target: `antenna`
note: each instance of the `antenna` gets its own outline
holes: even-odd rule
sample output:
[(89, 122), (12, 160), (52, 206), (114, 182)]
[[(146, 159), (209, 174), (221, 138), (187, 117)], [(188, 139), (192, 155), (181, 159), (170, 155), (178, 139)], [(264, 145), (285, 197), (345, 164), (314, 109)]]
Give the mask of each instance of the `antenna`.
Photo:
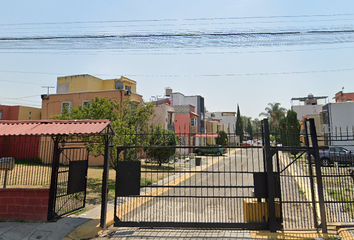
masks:
[(42, 86), (42, 88), (47, 88), (47, 95), (49, 95), (49, 89), (52, 88), (56, 88), (53, 86)]

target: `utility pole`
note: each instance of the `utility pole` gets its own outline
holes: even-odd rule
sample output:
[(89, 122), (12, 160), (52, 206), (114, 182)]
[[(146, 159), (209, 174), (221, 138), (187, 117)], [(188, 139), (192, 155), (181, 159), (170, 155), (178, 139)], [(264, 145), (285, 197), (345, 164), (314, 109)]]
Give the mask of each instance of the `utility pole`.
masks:
[(47, 88), (47, 95), (49, 95), (49, 89), (52, 88), (56, 88), (53, 86), (42, 86), (42, 88)]

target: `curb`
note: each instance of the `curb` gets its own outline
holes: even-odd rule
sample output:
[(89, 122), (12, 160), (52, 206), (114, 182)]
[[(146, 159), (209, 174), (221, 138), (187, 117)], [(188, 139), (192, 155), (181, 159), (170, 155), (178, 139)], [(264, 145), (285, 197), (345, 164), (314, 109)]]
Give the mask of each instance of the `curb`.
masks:
[[(83, 224), (78, 227), (64, 238), (61, 240), (75, 240), (88, 239), (96, 237), (101, 233), (103, 232), (103, 230), (100, 226), (100, 218), (95, 218)], [(110, 210), (112, 211), (107, 212), (106, 223), (106, 228), (110, 226), (114, 223), (114, 210)]]

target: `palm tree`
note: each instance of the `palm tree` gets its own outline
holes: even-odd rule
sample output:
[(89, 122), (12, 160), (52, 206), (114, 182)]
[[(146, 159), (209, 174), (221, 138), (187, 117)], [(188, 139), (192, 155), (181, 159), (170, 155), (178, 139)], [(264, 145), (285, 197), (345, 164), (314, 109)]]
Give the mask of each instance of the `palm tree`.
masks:
[(286, 116), (285, 115), (287, 110), (284, 108), (280, 107), (280, 103), (268, 103), (268, 107), (265, 108), (265, 112), (260, 113), (259, 116), (264, 116), (270, 119), (270, 126), (274, 128), (271, 130), (275, 130), (278, 128), (280, 119), (281, 119)]

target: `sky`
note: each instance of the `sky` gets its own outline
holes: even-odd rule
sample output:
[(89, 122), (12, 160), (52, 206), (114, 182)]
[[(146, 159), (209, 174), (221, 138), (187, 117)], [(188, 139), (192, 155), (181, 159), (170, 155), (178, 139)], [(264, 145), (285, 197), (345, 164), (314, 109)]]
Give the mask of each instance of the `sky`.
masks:
[[(57, 77), (84, 74), (88, 74), (104, 79), (118, 78), (124, 76), (137, 81), (137, 92), (148, 102), (152, 96), (163, 96), (166, 86), (186, 95), (203, 95), (207, 111), (236, 111), (238, 103), (242, 115), (257, 118), (269, 103), (278, 102), (287, 109), (291, 109), (291, 97), (304, 97), (311, 93), (316, 96), (328, 96), (328, 101), (333, 102), (334, 95), (344, 87), (344, 92), (354, 92), (354, 1), (340, 0), (336, 1), (316, 0), (311, 1), (257, 0), (183, 0), (175, 1), (171, 0), (89, 1), (85, 0), (69, 1), (24, 1), (0, 1), (0, 104), (41, 107), (41, 94), (47, 93), (45, 86), (56, 87)], [(56, 89), (51, 87), (50, 94), (54, 94)]]

